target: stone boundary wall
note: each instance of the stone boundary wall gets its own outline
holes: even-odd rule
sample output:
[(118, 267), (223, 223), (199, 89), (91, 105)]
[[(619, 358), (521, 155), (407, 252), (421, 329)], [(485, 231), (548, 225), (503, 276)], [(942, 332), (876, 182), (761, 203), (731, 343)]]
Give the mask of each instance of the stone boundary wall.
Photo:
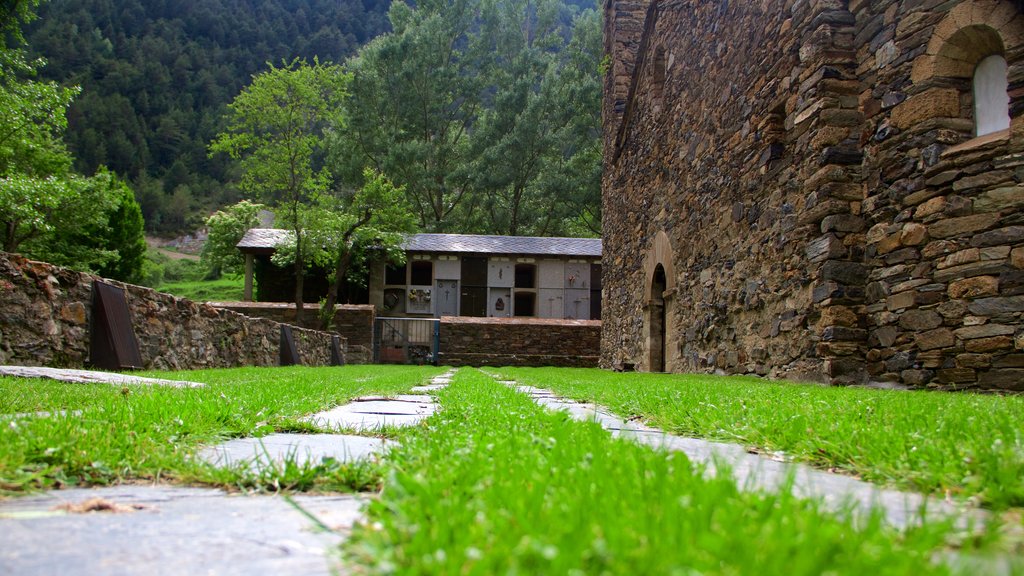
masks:
[[(100, 277), (26, 259), (18, 255), (0, 253), (0, 364), (76, 368), (89, 367), (90, 329), (92, 318), (92, 283)], [(109, 284), (125, 289), (133, 327), (145, 369), (189, 369), (246, 366), (275, 366), (279, 365), (280, 323), (269, 320), (253, 318), (158, 292), (147, 288), (105, 280)], [(331, 334), (295, 327), (293, 331), (297, 351), (304, 365), (326, 365), (330, 363)]]
[[(375, 317), (375, 308), (371, 305), (337, 305), (333, 326), (333, 331), (341, 335), (346, 343), (346, 361), (350, 363), (363, 364), (372, 362), (373, 328)], [(265, 302), (209, 302), (214, 307), (233, 311), (252, 317), (263, 318), (294, 325), (295, 309), (294, 304)], [(313, 329), (318, 327), (319, 306), (314, 304), (305, 304), (303, 327)]]
[(520, 318), (488, 318), (442, 317), (440, 328), (440, 364), (455, 366), (531, 366), (594, 367), (598, 366), (602, 320), (563, 320)]

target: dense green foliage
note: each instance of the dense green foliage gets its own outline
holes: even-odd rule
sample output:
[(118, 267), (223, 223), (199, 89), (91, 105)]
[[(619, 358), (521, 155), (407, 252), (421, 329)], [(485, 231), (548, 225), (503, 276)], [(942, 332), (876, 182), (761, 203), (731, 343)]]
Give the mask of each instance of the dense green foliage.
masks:
[(301, 322), (303, 298), (303, 272), (323, 246), (308, 237), (308, 231), (318, 229), (329, 214), (333, 177), (322, 161), (325, 136), (344, 122), (343, 107), (350, 77), (336, 65), (320, 64), (315, 58), (312, 64), (297, 59), (280, 67), (273, 66), (256, 77), (229, 105), (231, 114), (228, 127), (210, 145), (211, 155), (222, 152), (239, 161), (243, 172), (241, 186), (245, 192), (275, 208), (279, 226), (292, 232), (288, 244), (279, 246), (274, 258), (291, 263), (295, 281), (296, 322)]
[(71, 384), (30, 379), (0, 377), (0, 415), (4, 415), (0, 429), (0, 494), (50, 487), (114, 483), (134, 479), (160, 479), (269, 490), (362, 490), (379, 488), (380, 474), (368, 464), (328, 462), (303, 468), (294, 466), (254, 473), (238, 467), (222, 469), (198, 461), (192, 456), (200, 447), (237, 437), (262, 436), (276, 431), (315, 430), (315, 426), (300, 419), (312, 413), (336, 406), (362, 395), (402, 393), (441, 371), (433, 367), (348, 366), (328, 368), (245, 368), (147, 374), (156, 377), (207, 383), (203, 388), (172, 388), (141, 385)]
[(40, 8), (41, 17), (25, 34), (34, 53), (45, 56), (49, 62), (43, 77), (63, 83), (81, 85), (82, 93), (69, 110), (68, 146), (77, 159), (75, 167), (87, 175), (103, 165), (130, 180), (139, 197), (149, 230), (167, 232), (200, 225), (199, 215), (239, 199), (231, 184), (234, 165), (227, 157), (207, 158), (205, 145), (224, 128), (225, 105), (267, 64), (297, 57), (338, 62), (387, 28), (387, 1), (335, 0), (207, 0), (200, 2), (177, 0), (51, 0)]
[[(596, 423), (575, 423), (565, 414), (545, 411), (526, 397), (472, 369), (461, 369), (449, 387), (438, 394), (442, 408), (389, 454), (390, 471), (380, 498), (369, 502), (367, 521), (358, 526), (346, 549), (373, 574), (691, 574), (884, 575), (970, 573), (940, 564), (950, 526), (942, 521), (901, 532), (883, 525), (878, 517), (859, 523), (828, 511), (817, 501), (800, 500), (784, 490), (777, 494), (743, 490), (726, 474), (708, 478), (681, 454), (670, 454), (612, 437)], [(970, 543), (961, 552), (970, 554)]]
[(527, 385), (543, 386), (569, 398), (601, 404), (625, 417), (641, 417), (650, 424), (673, 433), (742, 443), (759, 451), (777, 453), (827, 469), (843, 470), (871, 481), (931, 493), (971, 498), (994, 508), (1024, 505), (1024, 398), (926, 392), (892, 391), (803, 385), (763, 381), (748, 377), (720, 377), (701, 375), (622, 374), (596, 370), (542, 369), (502, 369), (498, 373)]
[(475, 232), (520, 235), (598, 234), (600, 223), (600, 15), (560, 1), (431, 0), (412, 5), (395, 1), (388, 14), (394, 31), (376, 38), (345, 64), (354, 75), (348, 125), (337, 134), (334, 158), (347, 184), (358, 185), (363, 165), (368, 163), (404, 187), (424, 230), (443, 232)]
[(44, 62), (29, 59), (21, 46), (18, 25), (31, 17), (30, 2), (16, 2), (5, 11), (0, 38), (0, 227), (2, 231), (1, 249), (79, 269), (94, 271), (118, 280), (137, 281), (141, 278), (145, 246), (141, 211), (132, 191), (122, 181), (101, 166), (92, 178), (83, 177), (72, 170), (73, 158), (64, 145), (63, 137), (67, 124), (66, 111), (78, 88), (61, 88), (57, 83), (35, 79)]
[(259, 226), (259, 212), (267, 208), (265, 205), (244, 200), (238, 203), (218, 211), (206, 219), (208, 236), (202, 251), (202, 261), (207, 268), (218, 275), (223, 272), (239, 274), (244, 272), (244, 257), (236, 247), (248, 230)]

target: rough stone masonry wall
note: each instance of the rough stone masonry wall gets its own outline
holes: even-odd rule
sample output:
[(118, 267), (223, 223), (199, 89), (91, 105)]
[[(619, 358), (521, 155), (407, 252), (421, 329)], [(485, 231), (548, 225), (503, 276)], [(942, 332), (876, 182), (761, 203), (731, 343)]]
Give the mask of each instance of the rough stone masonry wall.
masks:
[[(865, 197), (863, 209), (867, 222), (865, 264), (869, 266), (863, 322), (868, 333), (866, 363), (870, 379), (936, 387), (1024, 390), (1024, 212), (1024, 116), (1024, 19), (1015, 1), (966, 1), (962, 2), (863, 0), (850, 2), (857, 20), (859, 74), (863, 87), (860, 99), (866, 120), (863, 130)], [(971, 76), (977, 62), (990, 53), (1002, 53), (1009, 64), (1011, 129), (1005, 133), (974, 139)]]
[[(671, 371), (723, 371), (809, 379), (838, 376), (852, 368), (832, 360), (840, 338), (864, 336), (833, 331), (827, 317), (822, 325), (820, 302), (836, 303), (860, 297), (853, 285), (863, 273), (847, 231), (856, 228), (849, 199), (859, 192), (856, 173), (848, 167), (861, 161), (850, 126), (860, 124), (852, 49), (853, 19), (849, 12), (818, 2), (756, 2), (665, 1), (641, 7), (646, 13), (644, 38), (638, 43), (608, 41), (613, 71), (620, 59), (637, 62), (630, 97), (620, 113), (608, 91), (621, 81), (607, 81), (605, 104), (604, 253), (605, 283), (602, 365), (628, 364), (649, 370), (651, 304), (664, 298), (666, 313), (666, 368)], [(659, 263), (669, 273), (664, 294), (650, 294), (653, 270)]]
[[(346, 362), (356, 364), (364, 364), (372, 362), (373, 328), (375, 316), (375, 308), (371, 305), (338, 305), (336, 309), (335, 317), (331, 327), (334, 332), (341, 335), (345, 343)], [(210, 302), (215, 307), (233, 311), (252, 317), (263, 318), (294, 325), (295, 309), (293, 304), (263, 302)], [(316, 329), (319, 324), (319, 306), (310, 304), (305, 306), (302, 328)]]
[[(98, 277), (26, 259), (17, 255), (0, 253), (0, 364), (80, 368), (89, 366), (90, 326), (92, 319), (92, 284)], [(249, 318), (240, 314), (160, 293), (151, 289), (109, 281), (105, 282), (124, 288), (144, 367), (148, 369), (186, 369), (243, 366), (277, 366), (279, 361), (280, 323), (269, 320)], [(295, 345), (305, 365), (327, 365), (330, 361), (331, 334), (294, 327)]]
[(538, 366), (597, 367), (602, 322), (593, 320), (555, 320), (541, 319), (442, 317), (440, 328), (440, 364), (454, 366)]
[[(1003, 0), (791, 0), (783, 2), (656, 1), (652, 4), (607, 3), (606, 18), (606, 45), (612, 63), (605, 92), (605, 304), (602, 364), (648, 366), (652, 305), (664, 300), (667, 311), (668, 370), (716, 370), (847, 383), (883, 380), (915, 385), (1017, 389), (1024, 387), (1022, 320), (1024, 309), (1024, 197), (1020, 183), (1024, 180), (1024, 68), (1020, 3)], [(970, 78), (977, 60), (1001, 52), (1009, 63), (1011, 131), (990, 138), (973, 138)], [(652, 272), (659, 264), (669, 273), (664, 294), (651, 294)], [(620, 104), (624, 72), (631, 68), (629, 97)], [(633, 27), (613, 24), (644, 22), (639, 40)]]

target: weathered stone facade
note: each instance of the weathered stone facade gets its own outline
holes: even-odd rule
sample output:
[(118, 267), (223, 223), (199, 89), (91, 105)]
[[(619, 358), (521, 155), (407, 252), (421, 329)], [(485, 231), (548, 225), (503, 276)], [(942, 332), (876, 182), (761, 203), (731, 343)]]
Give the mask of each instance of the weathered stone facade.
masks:
[(440, 321), (440, 364), (454, 366), (540, 366), (597, 367), (602, 321), (583, 320), (503, 318), (442, 317)]
[[(605, 86), (604, 291), (602, 365), (657, 370), (747, 373), (839, 383), (886, 381), (916, 386), (1023, 390), (1024, 382), (1024, 34), (1020, 3), (1008, 0), (788, 0), (783, 2), (609, 1), (606, 5), (605, 42), (610, 64)], [(1006, 60), (1009, 128), (976, 137), (973, 80), (978, 63), (995, 54)]]
[[(89, 366), (92, 313), (92, 284), (98, 277), (26, 259), (16, 255), (0, 253), (0, 364), (78, 368)], [(187, 369), (244, 366), (275, 366), (279, 365), (280, 323), (219, 309), (141, 287), (110, 281), (104, 281), (125, 290), (133, 328), (139, 347), (144, 369)], [(331, 334), (295, 327), (293, 332), (297, 352), (304, 365), (328, 365), (331, 360)]]

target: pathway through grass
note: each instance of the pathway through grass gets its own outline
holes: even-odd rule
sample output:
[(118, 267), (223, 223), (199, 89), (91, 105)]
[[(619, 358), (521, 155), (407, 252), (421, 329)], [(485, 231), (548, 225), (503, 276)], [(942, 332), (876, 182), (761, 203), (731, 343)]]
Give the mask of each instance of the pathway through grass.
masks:
[[(214, 468), (191, 458), (200, 446), (236, 437), (260, 436), (277, 431), (313, 431), (316, 427), (300, 418), (366, 394), (399, 394), (443, 371), (433, 367), (348, 366), (337, 368), (261, 368), (151, 373), (144, 375), (208, 383), (204, 388), (180, 389), (135, 385), (121, 387), (98, 384), (70, 384), (34, 379), (0, 378), (0, 493), (77, 484), (104, 484), (136, 479), (167, 479), (255, 489), (337, 490), (377, 488), (380, 480), (377, 464), (327, 462), (314, 466), (287, 466), (283, 469), (248, 472), (241, 467), (233, 469)], [(47, 411), (51, 416), (10, 416)]]
[(767, 382), (752, 378), (697, 375), (627, 374), (596, 370), (544, 369), (496, 369), (499, 376), (550, 389), (568, 398), (598, 403), (625, 417), (640, 416), (650, 424), (675, 434), (738, 442), (763, 451), (784, 453), (789, 457), (824, 468), (835, 468), (859, 475), (866, 480), (924, 492), (976, 498), (981, 504), (997, 509), (1024, 505), (1024, 397), (1003, 397), (950, 393), (891, 391)]
[(451, 386), (438, 394), (443, 409), (392, 450), (384, 492), (369, 508), (367, 523), (356, 531), (346, 550), (358, 562), (381, 574), (902, 574), (950, 572), (935, 560), (948, 544), (949, 527), (939, 523), (898, 533), (874, 518), (859, 527), (821, 510), (819, 503), (797, 500), (790, 495), (741, 492), (729, 478), (707, 479), (682, 454), (666, 454), (625, 441), (615, 440), (597, 424), (572, 422), (564, 413), (548, 413), (525, 396), (499, 384), (479, 371), (459, 370)]

